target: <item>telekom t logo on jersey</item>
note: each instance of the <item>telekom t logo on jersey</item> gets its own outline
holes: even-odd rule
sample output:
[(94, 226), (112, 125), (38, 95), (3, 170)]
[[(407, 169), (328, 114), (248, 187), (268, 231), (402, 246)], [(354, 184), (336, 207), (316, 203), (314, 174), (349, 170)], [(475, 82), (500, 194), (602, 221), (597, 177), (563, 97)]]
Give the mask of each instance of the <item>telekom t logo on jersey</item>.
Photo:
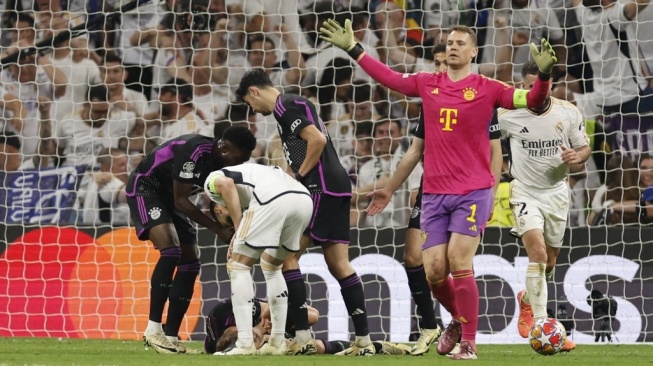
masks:
[(453, 131), (451, 125), (457, 124), (458, 109), (448, 108), (440, 108), (440, 118), (439, 122), (444, 124), (443, 131)]

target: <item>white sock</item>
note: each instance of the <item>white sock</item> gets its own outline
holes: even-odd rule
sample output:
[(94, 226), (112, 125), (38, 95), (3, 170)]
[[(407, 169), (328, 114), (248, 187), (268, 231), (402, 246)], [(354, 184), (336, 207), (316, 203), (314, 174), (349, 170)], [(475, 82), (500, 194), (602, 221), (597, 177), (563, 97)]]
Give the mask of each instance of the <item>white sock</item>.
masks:
[(312, 337), (310, 330), (301, 330), (295, 332), (295, 336), (294, 340), (299, 344), (303, 344), (309, 341)]
[(252, 305), (254, 295), (253, 284), (250, 267), (237, 262), (229, 261), (227, 266), (231, 284), (233, 312), (237, 327), (238, 339), (235, 346), (242, 348), (251, 348), (253, 345), (253, 336), (252, 329), (253, 325), (252, 314)]
[(166, 337), (170, 342), (174, 344), (178, 341), (178, 337), (174, 336), (166, 336)]
[(548, 290), (545, 275), (546, 263), (529, 263), (526, 274), (526, 291), (528, 294), (528, 302), (531, 306), (533, 311), (533, 316), (535, 321), (542, 319), (547, 318), (547, 313), (546, 308), (548, 296)]
[(369, 335), (365, 335), (367, 336), (356, 336), (354, 344), (359, 347), (366, 347), (370, 345), (372, 343)]
[(155, 322), (150, 320), (148, 320), (148, 324), (145, 333), (147, 335), (153, 335), (157, 333), (163, 333), (162, 323)]
[(260, 263), (262, 271), (265, 277), (272, 324), (271, 335), (269, 342), (273, 347), (279, 347), (285, 340), (285, 330), (287, 318), (288, 306), (288, 291), (286, 283), (281, 271), (281, 266), (276, 266), (262, 259)]

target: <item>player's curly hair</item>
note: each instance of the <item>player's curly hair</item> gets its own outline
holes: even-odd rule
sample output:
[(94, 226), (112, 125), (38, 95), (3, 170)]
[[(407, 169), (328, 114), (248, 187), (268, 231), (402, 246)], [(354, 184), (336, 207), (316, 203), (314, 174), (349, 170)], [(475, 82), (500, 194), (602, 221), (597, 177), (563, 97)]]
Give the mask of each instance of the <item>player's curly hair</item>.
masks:
[(269, 87), (274, 87), (274, 86), (268, 74), (262, 68), (257, 68), (252, 70), (247, 71), (241, 79), (238, 89), (236, 91), (236, 100), (241, 103), (244, 103), (244, 98), (248, 93), (251, 86), (262, 88)]
[(240, 126), (233, 126), (226, 129), (222, 137), (223, 140), (228, 141), (240, 149), (244, 153), (248, 153), (245, 155), (251, 155), (251, 153), (256, 147), (256, 139), (252, 133), (248, 128)]

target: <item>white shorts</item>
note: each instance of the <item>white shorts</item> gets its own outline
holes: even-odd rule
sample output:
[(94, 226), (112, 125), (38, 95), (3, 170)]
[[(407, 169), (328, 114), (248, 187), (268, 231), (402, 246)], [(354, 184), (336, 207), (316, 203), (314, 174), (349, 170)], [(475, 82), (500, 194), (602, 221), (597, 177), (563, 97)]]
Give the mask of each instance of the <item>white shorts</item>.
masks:
[(257, 259), (264, 250), (277, 259), (285, 259), (289, 252), (296, 252), (300, 250), (300, 240), (303, 233), (308, 226), (313, 212), (313, 201), (309, 195), (291, 193), (280, 197), (271, 202), (264, 205), (251, 207), (244, 212), (239, 228), (235, 235), (233, 252)]
[(520, 237), (529, 230), (538, 229), (542, 231), (544, 236), (544, 240), (547, 245), (557, 248), (561, 247), (567, 225), (569, 209), (569, 192), (567, 184), (564, 184), (552, 189), (539, 189), (526, 186), (514, 180), (510, 184), (510, 202), (515, 220), (516, 227), (511, 232), (516, 234)]

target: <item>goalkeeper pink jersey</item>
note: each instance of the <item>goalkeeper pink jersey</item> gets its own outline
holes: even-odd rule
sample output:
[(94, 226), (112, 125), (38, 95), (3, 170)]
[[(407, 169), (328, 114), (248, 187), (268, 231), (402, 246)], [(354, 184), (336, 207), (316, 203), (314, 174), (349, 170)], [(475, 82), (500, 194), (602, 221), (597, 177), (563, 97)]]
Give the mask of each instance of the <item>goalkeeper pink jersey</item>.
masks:
[[(490, 146), (488, 130), (495, 108), (515, 109), (513, 98), (516, 89), (508, 84), (473, 73), (464, 79), (453, 82), (446, 73), (425, 73), (403, 74), (393, 71), (388, 66), (365, 54), (358, 63), (371, 77), (390, 88), (408, 96), (422, 97), (424, 118), (424, 193), (433, 194), (464, 194), (477, 190), (492, 187), (494, 180), (490, 167)], [(518, 101), (521, 107), (528, 105), (541, 105), (544, 101), (549, 82), (536, 83), (534, 88), (538, 93), (530, 92)]]

